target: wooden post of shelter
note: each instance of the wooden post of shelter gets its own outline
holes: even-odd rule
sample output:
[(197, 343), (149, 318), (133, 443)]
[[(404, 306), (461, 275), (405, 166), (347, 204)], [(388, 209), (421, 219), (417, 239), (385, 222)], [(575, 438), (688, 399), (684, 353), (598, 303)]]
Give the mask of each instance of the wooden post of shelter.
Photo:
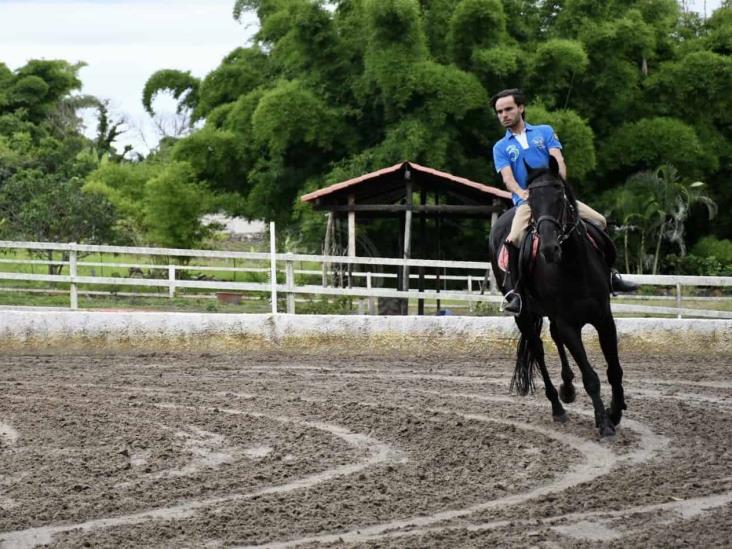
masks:
[(349, 205), (348, 214), (348, 257), (356, 257), (356, 215), (354, 207), (355, 205), (355, 194), (351, 192), (348, 196), (348, 207)]
[[(410, 258), (411, 254), (411, 235), (412, 213), (413, 204), (412, 195), (412, 188), (411, 173), (408, 167), (404, 172), (406, 200), (407, 208), (405, 212), (404, 241), (403, 257), (405, 260)], [(405, 264), (403, 267), (402, 278), (402, 291), (409, 291), (409, 266)]]
[[(491, 230), (497, 222), (499, 217), (498, 212), (499, 207), (500, 209), (500, 201), (495, 197), (492, 202), (494, 209), (491, 215)], [(495, 294), (498, 292), (496, 276), (491, 267), (489, 270), (490, 294)]]
[[(326, 230), (323, 250), (323, 254), (327, 256), (332, 256), (332, 245), (334, 218), (334, 212), (328, 212), (327, 217)], [(322, 283), (323, 287), (328, 287), (328, 274), (330, 270), (330, 262), (326, 260), (323, 262), (322, 269)]]
[[(436, 219), (437, 239), (437, 258), (438, 260), (442, 259), (441, 252), (440, 244), (441, 238), (441, 216), (438, 210)], [(435, 272), (436, 272), (435, 284), (436, 292), (439, 296), (441, 279), (440, 272), (440, 268), (438, 267)], [(438, 313), (441, 311), (441, 302), (439, 298), (436, 301), (436, 309)], [(439, 193), (435, 191), (435, 206), (439, 205)]]
[[(423, 209), (420, 215), (420, 254), (422, 259), (426, 259), (427, 254), (426, 219), (426, 213)], [(418, 285), (419, 292), (424, 292), (424, 273), (425, 275), (424, 267), (420, 266), (418, 269), (419, 278)], [(421, 185), (420, 192), (420, 205), (425, 207), (427, 198), (426, 189)], [(422, 298), (418, 298), (418, 315), (423, 316), (425, 300)]]
[[(349, 193), (348, 198), (348, 257), (356, 257), (356, 223), (355, 200), (355, 193)], [(347, 287), (350, 288), (353, 286), (353, 263), (348, 263)], [(349, 299), (349, 304), (353, 304), (352, 303)]]

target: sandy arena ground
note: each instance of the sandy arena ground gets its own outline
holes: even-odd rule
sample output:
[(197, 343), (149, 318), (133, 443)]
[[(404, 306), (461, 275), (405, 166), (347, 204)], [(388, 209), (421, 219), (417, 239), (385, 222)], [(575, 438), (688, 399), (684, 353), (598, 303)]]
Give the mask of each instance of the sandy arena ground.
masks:
[[(567, 406), (570, 422), (555, 424), (542, 390), (527, 398), (508, 395), (512, 356), (412, 359), (357, 351), (346, 357), (262, 353), (177, 355), (0, 356), (0, 547), (295, 547), (638, 547), (729, 547), (732, 539), (732, 367), (726, 358), (623, 356), (628, 410), (613, 441), (598, 441), (589, 399), (579, 382), (577, 402)], [(559, 385), (558, 359), (552, 375)]]

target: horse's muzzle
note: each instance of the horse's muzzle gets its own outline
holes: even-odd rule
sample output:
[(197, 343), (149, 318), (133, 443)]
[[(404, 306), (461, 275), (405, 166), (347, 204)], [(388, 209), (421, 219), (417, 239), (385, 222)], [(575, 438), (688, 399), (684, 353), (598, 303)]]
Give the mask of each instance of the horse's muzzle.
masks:
[(555, 242), (556, 243), (541, 246), (540, 251), (541, 254), (547, 263), (557, 263), (561, 261), (562, 252), (561, 248), (559, 244)]

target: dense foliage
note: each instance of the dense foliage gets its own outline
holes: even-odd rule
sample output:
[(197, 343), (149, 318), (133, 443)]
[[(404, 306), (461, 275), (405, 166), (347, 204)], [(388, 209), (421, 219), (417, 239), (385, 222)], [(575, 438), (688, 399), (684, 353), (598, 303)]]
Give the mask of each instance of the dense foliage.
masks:
[[(630, 270), (643, 271), (678, 268), (660, 259), (668, 252), (684, 255), (704, 235), (723, 243), (732, 237), (732, 77), (732, 6), (728, 0), (706, 20), (681, 10), (675, 0), (241, 0), (233, 1), (233, 17), (254, 12), (260, 24), (252, 44), (234, 49), (202, 80), (184, 71), (163, 69), (151, 76), (142, 94), (145, 107), (152, 115), (156, 94), (171, 93), (179, 102), (179, 109), (194, 125), (187, 137), (165, 140), (152, 156), (133, 166), (119, 157), (90, 167), (73, 117), (62, 107), (78, 84), (75, 68), (60, 62), (33, 62), (13, 73), (0, 65), (0, 186), (27, 168), (87, 179), (86, 189), (113, 205), (119, 232), (150, 243), (199, 243), (203, 233), (195, 222), (176, 233), (174, 212), (194, 216), (214, 207), (296, 228), (300, 236), (324, 234), (322, 217), (298, 205), (298, 197), (307, 191), (407, 159), (490, 184), (500, 184), (491, 165), (491, 145), (503, 134), (489, 106), (489, 96), (506, 87), (523, 87), (529, 95), (528, 121), (553, 124), (564, 145), (571, 180), (583, 200), (602, 209), (619, 225), (618, 240)], [(676, 193), (661, 200), (659, 188)]]
[[(77, 74), (81, 66), (58, 60), (33, 60), (13, 72), (0, 63), (0, 236), (7, 239), (61, 242), (97, 243), (136, 243), (186, 247), (200, 243), (206, 233), (199, 220), (210, 201), (208, 192), (194, 176), (191, 165), (151, 157), (147, 162), (135, 163), (123, 161), (128, 148), (121, 155), (113, 147), (113, 141), (124, 130), (122, 122), (110, 119), (106, 103), (95, 98), (72, 93), (82, 86)], [(77, 113), (80, 108), (95, 108), (98, 115), (97, 136), (91, 140), (82, 134), (82, 123)]]
[(63, 61), (32, 61), (13, 72), (0, 63), (0, 234), (10, 238), (57, 241), (102, 242), (111, 238), (115, 215), (112, 207), (103, 197), (84, 194), (81, 189), (86, 176), (99, 160), (92, 151), (93, 145), (78, 132), (80, 122), (76, 115), (77, 108), (98, 104), (93, 98), (69, 95), (71, 91), (80, 88), (81, 84), (77, 76), (80, 65), (73, 66)]
[[(489, 183), (499, 183), (491, 165), (490, 146), (502, 133), (487, 102), (490, 95), (506, 87), (524, 87), (530, 96), (529, 121), (553, 124), (564, 144), (571, 180), (586, 201), (614, 205), (620, 198), (601, 194), (627, 192), (626, 180), (635, 174), (673, 163), (678, 181), (706, 181), (705, 193), (726, 213), (732, 204), (728, 182), (732, 173), (731, 119), (732, 81), (732, 7), (727, 3), (704, 22), (695, 14), (683, 13), (674, 0), (546, 1), (528, 0), (236, 0), (234, 17), (254, 11), (261, 24), (251, 47), (236, 49), (201, 82), (176, 71), (161, 71), (149, 80), (145, 98), (169, 89), (205, 124), (204, 129), (176, 143), (174, 157), (192, 162), (198, 177), (221, 189), (238, 191), (244, 198), (240, 214), (297, 224), (312, 221), (295, 202), (303, 192), (407, 159)], [(713, 224), (703, 224), (704, 210), (691, 206), (693, 240), (708, 232), (728, 239), (732, 234), (732, 215), (718, 216)], [(622, 224), (617, 208), (610, 215)]]

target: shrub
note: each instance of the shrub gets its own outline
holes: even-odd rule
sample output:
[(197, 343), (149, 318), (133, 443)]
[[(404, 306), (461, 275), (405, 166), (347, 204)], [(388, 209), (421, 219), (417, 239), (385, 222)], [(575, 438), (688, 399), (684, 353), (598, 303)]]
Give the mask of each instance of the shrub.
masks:
[(715, 257), (724, 265), (732, 264), (732, 240), (726, 239), (718, 239), (713, 236), (706, 236), (697, 242), (691, 250), (693, 254), (699, 257)]
[(732, 276), (732, 262), (724, 262), (714, 256), (702, 257), (692, 254), (681, 257), (674, 254), (669, 254), (665, 259), (667, 270), (681, 275), (704, 276)]

